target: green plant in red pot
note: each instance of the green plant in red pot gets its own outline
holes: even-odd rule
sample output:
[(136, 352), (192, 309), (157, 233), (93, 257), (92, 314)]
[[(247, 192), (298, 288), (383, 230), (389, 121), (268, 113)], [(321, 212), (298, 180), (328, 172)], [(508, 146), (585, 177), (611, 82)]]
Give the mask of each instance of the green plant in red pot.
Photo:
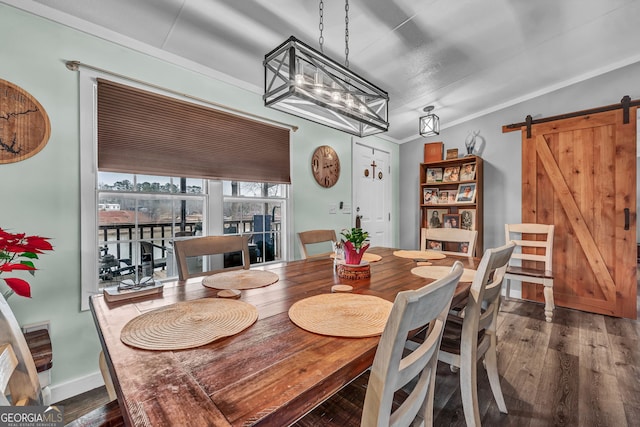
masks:
[(366, 242), (369, 236), (368, 232), (363, 231), (361, 228), (351, 228), (351, 230), (345, 229), (342, 230), (341, 235), (345, 238), (342, 239), (345, 256), (345, 263), (351, 265), (360, 265), (362, 257), (369, 246)]

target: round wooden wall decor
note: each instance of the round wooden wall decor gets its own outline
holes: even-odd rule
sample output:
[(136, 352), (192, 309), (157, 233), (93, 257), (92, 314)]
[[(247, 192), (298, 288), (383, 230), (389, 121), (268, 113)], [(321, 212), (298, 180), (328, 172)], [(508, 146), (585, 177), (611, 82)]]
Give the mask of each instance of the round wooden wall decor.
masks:
[(47, 113), (38, 101), (30, 94), (18, 86), (4, 80), (0, 79), (0, 164), (12, 163), (24, 160), (38, 153), (47, 144), (50, 134), (50, 123)]
[(339, 158), (336, 152), (332, 147), (325, 145), (316, 148), (313, 154), (311, 163), (312, 173), (317, 183), (323, 187), (329, 188), (336, 184), (340, 176), (340, 163)]

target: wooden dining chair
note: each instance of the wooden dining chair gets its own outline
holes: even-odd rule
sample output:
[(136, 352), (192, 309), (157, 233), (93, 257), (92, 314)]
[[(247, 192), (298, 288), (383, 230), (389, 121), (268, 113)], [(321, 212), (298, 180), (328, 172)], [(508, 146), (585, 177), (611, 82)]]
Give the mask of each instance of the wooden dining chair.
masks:
[(0, 294), (0, 385), (2, 389), (2, 395), (0, 401), (0, 405), (26, 406), (43, 405), (42, 393), (37, 370), (27, 343), (20, 327), (10, 307), (4, 297)]
[(460, 256), (474, 257), (475, 247), (478, 232), (475, 230), (469, 230), (450, 228), (422, 228), (421, 232), (420, 247), (422, 251), (429, 249), (428, 241), (441, 242), (442, 246), (441, 253)]
[(515, 247), (515, 243), (511, 242), (504, 246), (485, 251), (473, 280), (465, 309), (461, 314), (450, 313), (447, 320), (438, 359), (454, 367), (459, 368), (460, 385), (463, 407), (467, 426), (480, 426), (477, 386), (477, 361), (483, 357), (492, 391), (500, 412), (507, 413), (506, 405), (503, 397), (498, 374), (496, 348), (497, 344), (496, 327), (501, 298), (501, 288), (509, 259)]
[[(517, 245), (511, 257), (511, 261), (507, 269), (505, 277), (506, 283), (506, 297), (510, 298), (510, 285), (512, 280), (543, 285), (543, 291), (545, 302), (545, 317), (547, 322), (551, 322), (555, 306), (554, 302), (553, 287), (554, 281), (552, 259), (554, 236), (554, 225), (525, 223), (521, 224), (505, 224), (505, 237), (507, 242), (512, 241)], [(519, 261), (520, 265), (516, 265)]]
[[(371, 369), (299, 420), (294, 426), (300, 427), (317, 426), (340, 426), (353, 425), (359, 418), (361, 426), (410, 426), (416, 421), (424, 421), (424, 425), (433, 425), (433, 404), (438, 350), (454, 292), (464, 269), (460, 262), (456, 262), (449, 273), (444, 277), (417, 290), (406, 290), (398, 293), (378, 345)], [(426, 328), (426, 338), (421, 343), (412, 343), (405, 349), (408, 337), (413, 331)], [(358, 389), (364, 378), (368, 381), (364, 397), (355, 404), (343, 404), (362, 397), (362, 389)]]
[[(223, 269), (223, 262), (216, 262), (210, 258), (210, 264), (203, 264), (203, 270), (206, 265), (206, 271), (197, 271), (193, 272), (189, 270), (189, 258), (200, 257), (204, 257), (212, 255), (222, 255), (231, 253), (240, 252), (242, 257), (242, 266), (229, 267), (225, 270), (240, 269), (250, 269), (250, 262), (248, 241), (249, 235), (227, 235), (225, 236), (213, 236), (199, 237), (183, 240), (174, 240), (174, 247), (178, 270), (179, 280), (185, 280), (192, 277), (205, 276)], [(213, 268), (215, 264), (218, 268)]]
[(314, 252), (309, 252), (310, 247), (317, 249), (321, 244), (327, 242), (331, 243), (337, 241), (335, 230), (309, 230), (309, 231), (298, 232), (298, 239), (300, 246), (301, 254), (303, 259), (319, 257), (329, 257), (333, 252), (333, 250), (327, 252), (317, 253), (317, 250)]

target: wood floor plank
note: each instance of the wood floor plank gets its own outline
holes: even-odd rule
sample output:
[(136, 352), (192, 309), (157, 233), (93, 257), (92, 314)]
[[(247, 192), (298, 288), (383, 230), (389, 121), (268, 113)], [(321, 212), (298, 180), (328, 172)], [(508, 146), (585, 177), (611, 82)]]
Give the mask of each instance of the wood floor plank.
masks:
[(541, 417), (531, 422), (530, 426), (543, 426), (547, 425), (562, 426), (578, 426), (578, 421), (579, 365), (578, 356), (550, 348), (544, 360), (544, 368), (546, 372), (534, 399), (534, 410), (536, 414), (541, 414)]
[(499, 371), (501, 378), (501, 384), (507, 408), (509, 412), (509, 418), (513, 425), (529, 425), (529, 421), (539, 417), (534, 411), (533, 398), (536, 394), (542, 376), (546, 374), (543, 365), (549, 340), (549, 335), (529, 328), (523, 328), (519, 336), (514, 336), (512, 340), (503, 339), (499, 332), (498, 336), (499, 342), (498, 346), (499, 352)]
[(594, 427), (601, 426), (616, 426), (623, 427), (628, 425), (626, 419), (624, 407), (621, 396), (618, 389), (618, 381), (615, 374), (609, 374), (585, 367), (580, 367), (579, 378), (580, 390), (579, 388), (578, 421), (577, 425)]
[(640, 407), (640, 349), (637, 341), (632, 341), (625, 337), (609, 336), (609, 341), (611, 347), (615, 374), (617, 378), (620, 395), (624, 397), (624, 401), (625, 409), (627, 405), (633, 407)]

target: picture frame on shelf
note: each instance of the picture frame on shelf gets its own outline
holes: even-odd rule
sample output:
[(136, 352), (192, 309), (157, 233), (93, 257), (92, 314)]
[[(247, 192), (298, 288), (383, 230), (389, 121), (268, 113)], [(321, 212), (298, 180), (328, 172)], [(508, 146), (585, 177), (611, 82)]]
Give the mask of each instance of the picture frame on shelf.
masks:
[(451, 166), (445, 168), (443, 174), (443, 182), (458, 182), (459, 178), (460, 166)]
[(448, 209), (427, 209), (427, 220), (428, 218), (427, 228), (443, 228), (443, 224), (442, 219), (445, 214), (448, 214)]
[(442, 182), (443, 176), (443, 170), (440, 166), (439, 168), (428, 168), (427, 170), (426, 179), (426, 183), (435, 183)]
[(454, 204), (456, 203), (457, 193), (455, 190), (449, 190), (448, 193), (447, 204)]
[(460, 219), (460, 228), (471, 231), (476, 230), (476, 209), (459, 209)]
[(447, 214), (443, 215), (443, 220), (444, 228), (460, 228), (460, 214)]
[(476, 187), (476, 183), (467, 183), (463, 184), (459, 184), (457, 192), (456, 203), (474, 203), (475, 199)]
[(457, 159), (459, 154), (457, 147), (453, 149), (447, 149), (446, 152), (446, 160), (455, 159)]
[(436, 188), (430, 188), (426, 187), (428, 188), (423, 188), (423, 204), (428, 205), (437, 204), (438, 193), (438, 189)]
[(449, 191), (445, 190), (442, 190), (438, 192), (437, 204), (442, 204), (440, 205), (448, 204), (448, 197)]
[(462, 165), (460, 172), (460, 181), (473, 181), (475, 178), (476, 167), (476, 163), (474, 162), (470, 162), (472, 163), (466, 163)]

